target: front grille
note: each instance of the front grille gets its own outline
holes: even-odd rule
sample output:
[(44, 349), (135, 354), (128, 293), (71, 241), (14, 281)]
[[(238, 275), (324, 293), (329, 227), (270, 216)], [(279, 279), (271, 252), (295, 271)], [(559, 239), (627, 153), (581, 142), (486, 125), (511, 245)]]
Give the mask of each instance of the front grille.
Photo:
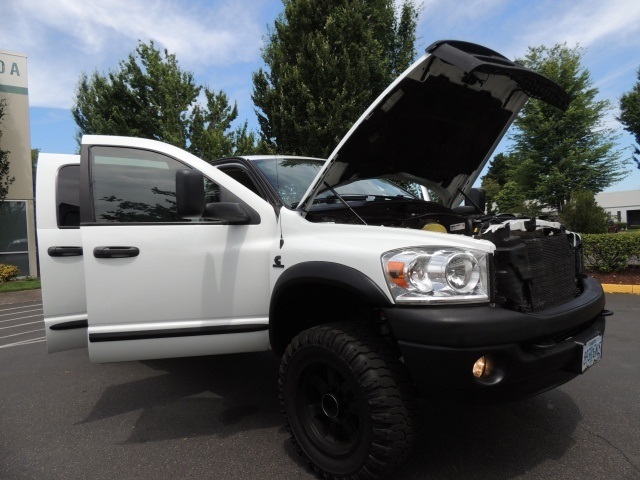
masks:
[(561, 304), (568, 301), (576, 296), (576, 258), (574, 249), (568, 240), (566, 234), (558, 234), (549, 236), (523, 238), (527, 251), (532, 278), (530, 285), (530, 295), (531, 309), (533, 312)]

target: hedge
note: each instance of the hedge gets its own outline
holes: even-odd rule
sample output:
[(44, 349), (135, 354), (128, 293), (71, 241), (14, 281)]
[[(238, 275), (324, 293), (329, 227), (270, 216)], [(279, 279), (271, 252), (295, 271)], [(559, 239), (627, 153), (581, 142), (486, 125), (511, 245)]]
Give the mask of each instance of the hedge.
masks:
[(627, 269), (630, 261), (640, 261), (640, 235), (632, 234), (582, 234), (585, 262), (586, 268), (605, 273)]

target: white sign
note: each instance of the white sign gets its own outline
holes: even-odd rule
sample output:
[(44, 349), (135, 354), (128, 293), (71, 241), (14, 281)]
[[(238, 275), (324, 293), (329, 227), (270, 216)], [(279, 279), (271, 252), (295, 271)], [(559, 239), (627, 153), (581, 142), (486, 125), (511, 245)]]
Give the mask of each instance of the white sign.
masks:
[(9, 87), (17, 87), (17, 91), (12, 91), (7, 93), (27, 93), (27, 59), (25, 55), (16, 54), (3, 51), (0, 51), (0, 86)]

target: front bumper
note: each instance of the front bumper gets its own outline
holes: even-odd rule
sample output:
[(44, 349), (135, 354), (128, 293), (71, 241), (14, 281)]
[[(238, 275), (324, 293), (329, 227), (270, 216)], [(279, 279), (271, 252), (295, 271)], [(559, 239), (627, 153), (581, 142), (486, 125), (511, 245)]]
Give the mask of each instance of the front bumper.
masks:
[[(398, 343), (406, 365), (421, 393), (428, 398), (466, 401), (505, 401), (537, 394), (556, 387), (570, 380), (581, 373), (582, 345), (599, 335), (604, 335), (605, 317), (611, 313), (604, 311), (605, 297), (600, 284), (592, 278), (584, 278), (582, 295), (565, 304), (533, 314), (521, 313), (490, 306), (444, 307), (399, 307), (383, 309)], [(494, 374), (484, 379), (476, 379), (471, 372), (474, 364), (482, 355), (490, 359)]]

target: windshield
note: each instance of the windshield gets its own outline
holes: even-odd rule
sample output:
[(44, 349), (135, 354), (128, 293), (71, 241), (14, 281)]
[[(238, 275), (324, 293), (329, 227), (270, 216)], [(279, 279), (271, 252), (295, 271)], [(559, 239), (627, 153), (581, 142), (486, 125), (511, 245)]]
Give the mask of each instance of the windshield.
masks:
[(295, 208), (322, 167), (325, 162), (321, 160), (312, 159), (286, 158), (271, 158), (269, 159), (254, 160), (254, 164), (261, 170), (278, 193), (287, 208)]
[[(270, 158), (252, 161), (264, 174), (280, 196), (284, 204), (289, 208), (295, 208), (310, 185), (315, 178), (325, 162), (317, 159), (285, 158)], [(359, 200), (366, 200), (366, 197), (403, 198), (410, 199), (423, 198), (419, 191), (415, 195), (384, 179), (364, 179), (336, 187), (335, 191), (347, 200), (353, 199), (357, 196)], [(333, 192), (327, 190), (316, 196), (316, 201), (325, 199), (336, 198)]]

